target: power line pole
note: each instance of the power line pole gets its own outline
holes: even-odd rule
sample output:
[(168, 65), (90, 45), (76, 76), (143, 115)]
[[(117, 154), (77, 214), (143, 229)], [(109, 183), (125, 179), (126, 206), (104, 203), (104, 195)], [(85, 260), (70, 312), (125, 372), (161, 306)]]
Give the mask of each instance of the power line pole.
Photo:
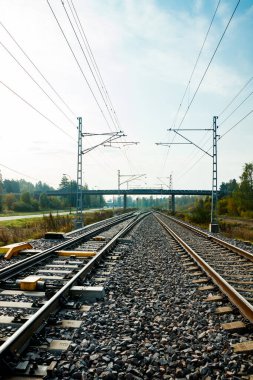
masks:
[[(82, 133), (82, 117), (78, 117), (78, 152), (77, 175), (77, 189), (76, 212), (76, 219), (75, 224), (76, 228), (82, 228), (84, 223), (83, 222), (83, 197), (82, 174), (82, 155), (83, 155), (102, 145), (106, 145), (108, 143), (117, 139), (125, 136), (122, 131), (111, 132), (107, 133)], [(82, 147), (82, 138), (86, 136), (104, 136), (104, 140), (96, 145), (89, 147), (83, 150)]]
[(82, 157), (83, 153), (82, 148), (82, 137), (84, 136), (82, 132), (82, 117), (78, 117), (78, 147), (78, 151), (77, 172), (77, 189), (76, 208), (76, 212), (75, 227), (78, 228), (82, 228), (83, 226), (83, 215), (82, 194)]
[[(169, 197), (169, 213), (170, 211), (173, 215), (173, 206), (172, 193)], [(169, 189), (171, 192), (173, 187), (172, 180), (172, 174), (170, 174), (169, 179)]]
[(213, 120), (213, 165), (212, 186), (212, 191), (211, 212), (211, 223), (209, 227), (210, 232), (218, 232), (219, 229), (217, 217), (217, 203), (218, 199), (217, 194), (217, 127), (217, 121), (218, 117), (214, 115)]
[(169, 146), (173, 144), (191, 144), (193, 145), (203, 152), (208, 155), (212, 158), (212, 188), (211, 211), (211, 220), (209, 226), (209, 231), (215, 233), (219, 232), (219, 227), (217, 217), (217, 202), (218, 200), (217, 181), (217, 136), (218, 138), (217, 131), (218, 128), (217, 123), (218, 116), (213, 116), (213, 127), (208, 129), (180, 129), (180, 131), (209, 131), (209, 130), (213, 131), (213, 153), (212, 155), (190, 140), (177, 131), (179, 130), (170, 128), (169, 131), (173, 131), (187, 141), (186, 143), (176, 143), (172, 142), (168, 143), (155, 143), (158, 145)]

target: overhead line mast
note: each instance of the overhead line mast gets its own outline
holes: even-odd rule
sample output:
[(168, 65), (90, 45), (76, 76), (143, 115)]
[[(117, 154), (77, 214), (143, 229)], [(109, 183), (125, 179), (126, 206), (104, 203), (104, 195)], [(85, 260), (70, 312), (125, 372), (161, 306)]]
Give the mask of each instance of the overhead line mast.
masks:
[(174, 129), (170, 128), (169, 131), (173, 131), (187, 141), (182, 143), (174, 143), (173, 141), (168, 143), (156, 143), (156, 145), (170, 146), (172, 144), (191, 144), (193, 145), (203, 152), (208, 155), (212, 158), (212, 189), (211, 212), (211, 219), (209, 227), (210, 231), (215, 233), (219, 230), (217, 218), (217, 198), (218, 200), (217, 193), (217, 136), (217, 122), (218, 116), (213, 116), (213, 128), (211, 129), (197, 128), (199, 129), (182, 129), (179, 131), (204, 131), (213, 130), (213, 154), (211, 154), (207, 151), (203, 149), (188, 138), (178, 132), (178, 129)]

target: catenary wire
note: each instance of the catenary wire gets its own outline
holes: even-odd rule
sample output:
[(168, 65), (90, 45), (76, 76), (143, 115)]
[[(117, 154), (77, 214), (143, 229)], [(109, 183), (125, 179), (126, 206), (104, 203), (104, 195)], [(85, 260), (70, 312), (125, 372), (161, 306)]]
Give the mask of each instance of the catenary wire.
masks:
[[(252, 76), (243, 86), (238, 92), (232, 99), (218, 115), (219, 118), (228, 108), (242, 92), (248, 85), (252, 80), (253, 78)], [(230, 116), (232, 116), (237, 109), (251, 96), (253, 92), (251, 92), (235, 109), (231, 112), (229, 116), (220, 123), (219, 124), (219, 128), (225, 123)], [(211, 140), (211, 136), (209, 136), (209, 137), (204, 144), (204, 146)], [(194, 157), (190, 158), (190, 160), (194, 160), (195, 154)], [(197, 149), (198, 148), (194, 148), (194, 150), (193, 154)], [(189, 163), (189, 159), (185, 162)], [(195, 167), (195, 164), (194, 165)], [(180, 177), (181, 179), (181, 176)]]
[(64, 100), (61, 96), (55, 89), (51, 83), (49, 82), (45, 76), (38, 67), (31, 59), (28, 55), (24, 50), (13, 36), (3, 24), (0, 20), (0, 24), (13, 41), (18, 47), (22, 52), (28, 60), (41, 76), (45, 81), (50, 88), (66, 107), (72, 115), (76, 116), (76, 114), (74, 112)]
[[(236, 5), (224, 30), (220, 38), (212, 56), (203, 74), (197, 87), (189, 104), (179, 125), (176, 129), (180, 129), (192, 104), (202, 83), (209, 68), (213, 60), (222, 41), (229, 26), (238, 7), (241, 0), (238, 0)], [(167, 155), (168, 157), (168, 153), (167, 151)]]
[[(174, 125), (174, 128), (178, 117), (179, 112), (181, 108), (186, 95), (188, 89), (190, 85), (192, 78), (194, 74), (204, 47), (210, 31), (216, 15), (220, 4), (221, 0), (219, 0), (216, 7), (207, 31), (200, 50), (199, 52), (189, 79), (183, 95), (178, 108), (172, 124), (171, 129)], [(165, 169), (166, 163), (167, 162), (170, 149), (170, 145), (167, 150), (165, 159), (164, 161), (163, 170)], [(172, 142), (174, 142), (175, 138), (173, 135)]]
[(219, 138), (219, 140), (223, 138), (226, 135), (233, 129), (237, 126), (251, 114), (253, 113), (253, 110), (252, 110), (249, 112), (242, 118), (230, 128), (222, 135)]
[(34, 179), (32, 180), (39, 181), (38, 179), (23, 173), (9, 167), (1, 163), (0, 162), (0, 166), (5, 168), (11, 171), (16, 173), (17, 174), (24, 176), (27, 178)]
[(84, 57), (87, 64), (91, 72), (93, 78), (100, 94), (107, 110), (110, 118), (115, 127), (117, 128), (117, 126), (111, 114), (110, 108), (109, 108), (103, 93), (101, 90), (100, 86), (95, 75), (90, 63), (85, 52), (78, 36), (75, 28), (71, 20), (67, 10), (65, 6), (63, 1), (61, 1), (63, 7), (66, 15), (74, 33), (79, 45)]
[(110, 125), (99, 103), (96, 96), (87, 79), (77, 58), (66, 36), (54, 11), (50, 4), (49, 0), (47, 0), (48, 5), (55, 19), (68, 46), (77, 64), (86, 83), (102, 115), (109, 129), (110, 129)]
[[(245, 101), (249, 99), (249, 97), (253, 94), (253, 90), (251, 93), (247, 95), (247, 96), (233, 111), (228, 115), (226, 119), (225, 119), (221, 122), (219, 124), (219, 128), (236, 112), (245, 102)], [(209, 140), (210, 142), (211, 136), (209, 136), (209, 137), (205, 143), (203, 144), (206, 145)], [(187, 161), (186, 159), (186, 162), (189, 162), (190, 156)], [(241, 89), (240, 94), (242, 91), (245, 87), (245, 85), (242, 90)], [(200, 145), (200, 143), (197, 144)], [(195, 150), (197, 149), (196, 147)], [(233, 99), (235, 99), (234, 97)], [(230, 103), (231, 105), (231, 102)], [(194, 157), (193, 158), (194, 160)]]
[(241, 0), (238, 0), (236, 5), (224, 30), (220, 38), (212, 56), (203, 74), (195, 91), (190, 102), (182, 119), (178, 127), (178, 129), (181, 127), (192, 104), (204, 79), (214, 58), (222, 41), (229, 26), (238, 7)]
[(51, 97), (36, 80), (26, 69), (11, 52), (0, 40), (0, 44), (5, 50), (15, 61), (23, 70), (30, 78), (40, 89), (45, 95), (55, 106), (66, 118), (74, 127), (75, 125), (75, 124), (67, 115), (57, 104)]
[(245, 84), (241, 89), (233, 98), (225, 108), (220, 112), (219, 117), (224, 113), (235, 100), (242, 92), (248, 85), (252, 80), (253, 78), (252, 76)]
[[(86, 46), (87, 51), (94, 68), (97, 74), (99, 80), (101, 84), (101, 87), (104, 91), (107, 98), (116, 121), (118, 125), (119, 130), (121, 130), (120, 122), (114, 107), (110, 98), (109, 93), (107, 90), (100, 71), (96, 61), (84, 29), (77, 12), (75, 6), (73, 2), (73, 0), (71, 0), (71, 2), (72, 6), (80, 27), (79, 31), (85, 46)], [(70, 0), (67, 0), (68, 1), (68, 5)], [(71, 9), (70, 5), (69, 5), (70, 9)]]
[[(220, 136), (218, 140), (220, 140), (243, 121), (251, 114), (253, 113), (253, 110), (252, 110), (249, 112), (242, 118), (237, 122), (222, 135)], [(185, 175), (205, 156), (205, 154), (201, 154), (203, 155), (188, 169), (180, 176), (177, 178), (179, 179), (183, 177)], [(212, 145), (207, 151), (208, 152), (212, 149)]]
[(198, 55), (196, 60), (188, 82), (181, 100), (178, 108), (173, 122), (171, 128), (174, 126), (175, 126), (179, 112), (181, 108), (186, 95), (188, 89), (191, 83), (192, 78), (194, 74), (199, 61), (201, 55), (205, 45), (207, 39), (211, 28), (215, 17), (217, 13), (221, 0), (219, 0), (215, 9), (215, 11), (212, 18), (207, 31), (205, 37)]
[(48, 117), (45, 115), (29, 102), (26, 100), (24, 98), (2, 81), (0, 79), (0, 83), (12, 93), (15, 95), (26, 104), (39, 114), (50, 123), (55, 127), (61, 131), (63, 133), (69, 137), (73, 140), (75, 141), (75, 139), (58, 125), (54, 122)]
[(252, 92), (248, 94), (248, 96), (233, 110), (220, 124), (219, 122), (219, 127), (225, 123), (240, 107), (246, 102), (244, 101), (247, 101), (253, 93), (253, 90)]
[[(85, 57), (87, 63), (92, 73), (94, 79), (102, 97), (107, 109), (111, 119), (116, 129), (121, 130), (121, 128), (118, 117), (114, 108), (103, 80), (101, 73), (99, 69), (87, 38), (82, 25), (75, 8), (72, 0), (71, 1), (75, 14), (75, 16), (73, 12), (68, 0), (67, 0), (69, 8), (70, 8), (73, 18), (74, 19), (87, 51), (90, 59), (90, 65), (85, 53), (75, 30), (65, 7), (64, 8), (64, 3), (62, 0), (62, 4), (77, 39), (80, 47)], [(130, 169), (132, 172), (132, 165), (130, 160), (127, 154), (125, 147), (123, 147), (123, 153), (125, 158), (128, 163)], [(98, 81), (96, 79), (93, 71), (91, 65), (93, 66), (94, 70), (97, 75)], [(106, 102), (105, 96), (111, 108), (111, 111)], [(80, 29), (76, 20), (78, 20), (80, 27)], [(98, 83), (100, 81), (101, 90)], [(105, 95), (104, 97), (101, 91), (102, 90)], [(114, 120), (112, 116), (112, 114), (114, 116)]]

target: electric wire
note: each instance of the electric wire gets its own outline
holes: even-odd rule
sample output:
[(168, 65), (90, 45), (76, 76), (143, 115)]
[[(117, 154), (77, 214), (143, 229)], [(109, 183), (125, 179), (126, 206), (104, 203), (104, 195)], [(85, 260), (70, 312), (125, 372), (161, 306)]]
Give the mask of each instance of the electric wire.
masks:
[[(71, 1), (72, 6), (74, 10), (74, 14), (73, 12), (68, 0), (67, 0), (69, 7), (83, 41), (84, 45), (85, 46), (92, 65), (97, 75), (98, 80), (103, 91), (106, 97), (111, 108), (112, 116), (110, 110), (103, 96), (102, 96), (106, 106), (111, 119), (116, 129), (121, 130), (120, 122), (107, 90), (100, 71), (95, 59), (94, 55), (92, 51), (87, 37), (85, 33), (79, 17), (78, 16), (76, 9), (72, 0)], [(132, 164), (127, 154), (125, 147), (123, 147), (123, 153), (131, 171), (132, 171)], [(98, 87), (98, 84), (94, 76), (94, 74), (90, 66), (86, 56), (81, 46), (79, 39), (78, 38), (79, 45), (81, 48), (94, 78)], [(100, 93), (102, 94), (100, 88), (99, 89)], [(80, 27), (79, 29), (78, 23), (79, 23)], [(112, 117), (113, 114), (114, 120)], [(72, 27), (73, 29), (73, 24)]]
[(220, 124), (219, 122), (219, 127), (225, 123), (240, 107), (246, 102), (244, 101), (247, 101), (253, 93), (253, 90), (252, 92), (248, 94), (248, 96), (233, 110)]
[(212, 56), (203, 74), (195, 91), (190, 102), (182, 119), (178, 127), (178, 129), (181, 127), (192, 104), (205, 77), (214, 58), (222, 41), (229, 26), (238, 7), (241, 0), (238, 0), (236, 5), (224, 30), (220, 38)]
[(66, 118), (74, 127), (75, 125), (75, 124), (67, 115), (56, 103), (51, 97), (34, 78), (26, 69), (11, 52), (0, 40), (0, 44), (5, 50), (15, 61), (23, 70), (30, 78), (40, 89), (44, 94), (55, 106)]
[(207, 72), (214, 58), (221, 43), (230, 24), (238, 7), (241, 0), (238, 0), (230, 18), (220, 38), (212, 56), (201, 78), (197, 87), (189, 104), (179, 125), (176, 129), (180, 129), (192, 104), (202, 83)]
[(51, 83), (49, 82), (45, 76), (38, 67), (31, 59), (28, 55), (24, 50), (13, 36), (9, 31), (3, 24), (0, 20), (0, 24), (12, 40), (15, 43), (25, 56), (32, 65), (45, 81), (50, 88), (66, 107), (72, 115), (76, 116), (76, 114), (74, 112), (64, 100), (61, 96), (55, 89)]
[[(63, 1), (62, 2), (64, 9), (73, 30), (78, 41), (80, 47), (84, 55), (86, 61), (91, 71), (93, 77), (101, 95), (109, 114), (110, 118), (117, 130), (121, 130), (120, 122), (107, 90), (100, 71), (95, 59), (94, 55), (92, 51), (83, 27), (77, 13), (76, 9), (72, 0), (71, 1), (72, 6), (74, 10), (74, 13), (71, 7), (68, 0), (67, 2), (80, 34), (87, 51), (88, 55), (90, 59), (90, 64), (81, 44), (73, 25), (68, 14)], [(132, 164), (127, 154), (125, 147), (123, 147), (123, 153), (131, 171), (132, 171)], [(97, 75), (97, 80), (92, 69), (91, 66), (92, 65)], [(111, 109), (109, 108), (105, 98), (106, 97)], [(101, 88), (99, 87), (98, 80), (100, 83)], [(103, 96), (102, 90), (105, 94)], [(80, 28), (78, 25), (79, 22)], [(113, 119), (112, 114), (114, 117)]]
[[(232, 99), (218, 115), (219, 118), (229, 107), (243, 91), (248, 85), (252, 80), (253, 78), (252, 76), (243, 86), (238, 92)], [(227, 121), (230, 116), (232, 116), (237, 109), (251, 96), (253, 92), (251, 92), (234, 110), (230, 113), (226, 119), (225, 119), (220, 123), (219, 124), (219, 128)], [(188, 156), (189, 158), (185, 160), (185, 164), (189, 163), (189, 160), (193, 161), (195, 157), (198, 152), (194, 153), (196, 150), (197, 152), (197, 148), (194, 148), (194, 151)], [(203, 146), (204, 146), (211, 140), (211, 136), (209, 136)], [(194, 156), (192, 157), (191, 157), (193, 153)], [(195, 164), (193, 164), (193, 166), (194, 168)], [(181, 175), (179, 178), (180, 178), (183, 176)]]
[(64, 38), (75, 60), (87, 85), (98, 107), (109, 129), (110, 129), (110, 125), (99, 103), (96, 96), (87, 79), (77, 58), (68, 40), (54, 11), (50, 4), (49, 0), (47, 0), (47, 3), (51, 11)]
[(188, 89), (191, 83), (192, 78), (194, 74), (199, 61), (201, 55), (205, 45), (207, 39), (214, 20), (218, 10), (221, 0), (219, 0), (216, 7), (207, 31), (205, 37), (198, 55), (196, 60), (192, 71), (183, 95), (178, 108), (173, 122), (171, 128), (174, 126), (175, 126), (179, 112), (181, 108), (186, 95)]
[(45, 119), (51, 124), (67, 136), (71, 138), (71, 139), (75, 141), (75, 139), (58, 125), (54, 122), (48, 117), (40, 111), (34, 106), (20, 95), (6, 84), (2, 81), (0, 79), (0, 83), (12, 93), (15, 95), (26, 104), (31, 108)]
[(242, 92), (248, 85), (252, 80), (253, 78), (252, 76), (245, 84), (242, 88), (233, 98), (225, 108), (220, 112), (219, 117), (225, 112), (234, 101)]
[(233, 129), (237, 126), (244, 120), (252, 113), (253, 113), (253, 110), (252, 110), (249, 112), (242, 118), (230, 128), (222, 135), (219, 138), (219, 140), (223, 138), (226, 135)]
[(39, 181), (38, 179), (23, 173), (9, 167), (1, 163), (0, 162), (0, 166), (5, 168), (11, 171), (16, 173), (17, 174), (24, 176), (25, 178), (29, 178), (35, 180), (35, 181)]
[[(104, 91), (107, 98), (116, 121), (118, 125), (119, 130), (121, 130), (120, 122), (114, 107), (111, 100), (105, 84), (103, 80), (102, 76), (96, 61), (90, 45), (87, 37), (82, 24), (79, 17), (74, 4), (73, 0), (71, 0), (71, 2), (72, 6), (80, 27), (79, 31), (85, 46), (86, 46), (87, 51), (94, 68), (98, 76), (98, 78), (101, 84), (101, 87)], [(68, 1), (68, 5), (70, 0), (67, 0)], [(70, 9), (71, 9), (70, 5), (69, 5)]]
[[(249, 99), (249, 97), (253, 94), (253, 90), (252, 92), (248, 94), (246, 98), (228, 115), (223, 121), (219, 123), (219, 128), (237, 111), (245, 102), (245, 101)], [(243, 87), (237, 94), (233, 99), (233, 102), (236, 98), (241, 92), (245, 89), (246, 85), (243, 86)], [(186, 159), (186, 163), (189, 163), (189, 159), (190, 160), (194, 159), (194, 157), (191, 157), (189, 154), (188, 159)], [(203, 147), (210, 141), (211, 137), (210, 135), (207, 140), (204, 144)], [(224, 112), (224, 110), (228, 108), (228, 106), (226, 106), (222, 112), (223, 114)], [(253, 77), (246, 83), (248, 84), (253, 78)], [(228, 104), (230, 105), (233, 103), (231, 102)], [(245, 118), (241, 119), (244, 120), (244, 119)], [(200, 145), (200, 143), (197, 144)], [(193, 152), (192, 152), (193, 154), (195, 153)], [(193, 155), (196, 156), (196, 155), (197, 154)], [(220, 118), (220, 115), (219, 116)], [(195, 149), (196, 151), (196, 148)]]
[[(207, 31), (200, 50), (196, 60), (192, 71), (183, 95), (178, 108), (176, 114), (172, 123), (171, 128), (174, 126), (174, 128), (181, 108), (186, 95), (188, 89), (191, 83), (191, 81), (196, 69), (203, 50), (210, 31), (212, 26), (219, 7), (220, 5), (221, 0), (219, 0), (216, 7)], [(170, 145), (167, 150), (166, 155), (163, 166), (163, 170), (165, 170), (165, 168), (168, 158), (170, 149)], [(174, 134), (172, 141), (173, 143), (175, 139), (175, 135)], [(188, 101), (188, 105), (189, 107), (189, 103)]]
[[(220, 140), (225, 136), (233, 129), (237, 126), (243, 121), (251, 114), (253, 113), (253, 109), (249, 112), (237, 122), (222, 135), (217, 139)], [(197, 161), (193, 163), (193, 165), (189, 168), (180, 176), (177, 178), (179, 179), (183, 177), (185, 175), (196, 166), (197, 163), (204, 157), (205, 157), (205, 154), (202, 154), (202, 155)], [(212, 145), (207, 151), (208, 152), (212, 149)]]
[[(115, 121), (112, 116), (109, 108), (103, 93), (101, 90), (100, 86), (94, 73), (90, 63), (84, 50), (79, 38), (72, 22), (63, 1), (61, 1), (63, 7), (66, 15), (74, 33), (79, 45), (84, 57), (87, 64), (91, 72), (93, 78), (95, 82), (99, 92), (105, 105), (108, 112), (110, 118), (112, 122), (116, 128), (117, 130), (117, 126), (115, 122)], [(73, 10), (70, 7), (71, 11)]]

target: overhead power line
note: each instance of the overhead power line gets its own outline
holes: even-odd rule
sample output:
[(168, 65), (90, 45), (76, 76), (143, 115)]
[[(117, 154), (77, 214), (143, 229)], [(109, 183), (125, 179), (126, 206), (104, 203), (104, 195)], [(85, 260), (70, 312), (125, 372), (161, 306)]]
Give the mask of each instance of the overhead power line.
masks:
[[(186, 87), (183, 95), (178, 108), (173, 122), (171, 126), (171, 128), (175, 127), (179, 112), (181, 108), (189, 87), (191, 83), (191, 81), (195, 72), (200, 58), (203, 50), (214, 20), (218, 10), (221, 0), (219, 0), (216, 7), (207, 31), (205, 36), (201, 47), (197, 57), (192, 71)], [(166, 155), (164, 162), (164, 169), (168, 158), (169, 152), (170, 147), (168, 147)], [(172, 143), (175, 139), (175, 136), (174, 134), (172, 141)]]
[[(219, 138), (220, 141), (225, 136), (233, 129), (237, 126), (243, 121), (251, 114), (253, 113), (253, 110), (252, 110), (249, 112), (242, 118), (237, 122), (222, 135)], [(186, 170), (182, 175), (178, 177), (178, 179), (182, 178), (185, 175), (196, 166), (196, 164), (206, 155), (204, 154), (194, 162), (191, 167)], [(212, 149), (212, 145), (207, 151), (208, 152)]]
[(244, 104), (246, 100), (248, 100), (253, 93), (253, 90), (252, 92), (248, 94), (248, 96), (233, 110), (220, 124), (219, 122), (219, 126), (223, 125), (240, 107)]
[[(220, 119), (220, 117), (225, 111), (234, 101), (242, 92), (248, 85), (252, 80), (253, 78), (252, 76), (243, 86), (240, 90), (233, 98), (229, 103), (218, 116)], [(228, 115), (226, 119), (219, 123), (219, 128), (238, 110), (253, 93), (253, 90), (232, 112)], [(205, 145), (211, 140), (211, 136), (209, 136), (205, 142), (204, 145)], [(189, 159), (185, 162), (188, 163), (189, 163)], [(209, 151), (211, 149), (210, 147)]]
[[(70, 10), (75, 24), (79, 32), (81, 38), (78, 37), (78, 33), (74, 26), (69, 14), (65, 6), (64, 5), (64, 1), (61, 1), (69, 22), (77, 40), (80, 48), (87, 64), (91, 72), (93, 78), (100, 94), (103, 102), (109, 115), (110, 119), (113, 124), (114, 128), (119, 131), (121, 130), (121, 126), (116, 112), (107, 90), (97, 63), (86, 35), (80, 19), (77, 12), (75, 7), (73, 1), (71, 0), (71, 6), (69, 0), (67, 0), (68, 5)], [(124, 145), (123, 150), (124, 156), (127, 161), (131, 170), (131, 163), (127, 154)], [(111, 131), (110, 125), (107, 124)], [(82, 46), (81, 39), (84, 44)]]
[(26, 69), (11, 52), (0, 40), (0, 44), (6, 51), (15, 61), (23, 70), (30, 78), (40, 89), (46, 96), (55, 106), (66, 118), (74, 127), (76, 125), (56, 103), (51, 97), (34, 78)]
[(219, 0), (215, 9), (215, 11), (212, 18), (207, 31), (200, 50), (196, 60), (192, 71), (183, 95), (176, 113), (176, 115), (172, 124), (171, 128), (175, 127), (175, 126), (179, 112), (181, 108), (186, 95), (188, 89), (191, 83), (192, 78), (195, 72), (197, 66), (204, 47), (209, 34), (211, 28), (215, 17), (217, 13), (221, 0)]
[(0, 166), (5, 168), (11, 171), (16, 173), (17, 174), (24, 176), (24, 177), (32, 179), (36, 181), (40, 181), (36, 178), (35, 178), (23, 173), (9, 167), (1, 163), (0, 162)]
[(223, 138), (226, 135), (233, 129), (237, 126), (244, 120), (252, 113), (253, 113), (253, 110), (252, 110), (248, 113), (236, 123), (230, 128), (222, 135), (221, 135), (219, 139)]
[(178, 127), (178, 129), (181, 127), (190, 108), (193, 102), (202, 83), (205, 77), (214, 58), (222, 41), (229, 26), (238, 7), (241, 0), (238, 0), (236, 5), (228, 22), (220, 38), (218, 43), (210, 60), (203, 74), (195, 91), (190, 102), (182, 119)]
[(40, 111), (34, 106), (15, 91), (12, 89), (6, 84), (2, 81), (0, 79), (0, 83), (12, 93), (15, 95), (31, 108), (45, 119), (51, 124), (73, 140), (75, 141), (75, 139), (69, 134), (65, 131), (58, 125), (54, 122), (48, 117)]
[[(120, 122), (114, 107), (110, 98), (109, 93), (107, 89), (103, 79), (99, 68), (96, 61), (90, 45), (87, 37), (82, 24), (79, 17), (74, 4), (73, 0), (71, 0), (71, 2), (76, 18), (78, 22), (77, 26), (79, 23), (80, 29), (78, 28), (82, 39), (86, 48), (91, 62), (97, 74), (98, 79), (105, 94), (107, 98), (113, 114), (117, 123), (119, 129), (121, 130)], [(67, 0), (68, 1), (68, 5), (70, 0)], [(70, 9), (71, 9), (70, 5), (69, 5)]]
[[(240, 1), (241, 0), (238, 0), (230, 18), (220, 38), (212, 56), (202, 76), (196, 89), (188, 106), (180, 123), (178, 127), (176, 128), (180, 129), (192, 104), (202, 83), (214, 58), (221, 43), (230, 24), (239, 5)], [(165, 162), (166, 162), (168, 156), (169, 150), (168, 150)]]
[(99, 109), (106, 123), (110, 130), (110, 125), (102, 109), (94, 92), (78, 60), (68, 40), (54, 11), (50, 4), (49, 0), (47, 0), (48, 5), (51, 11), (64, 38), (75, 60), (88, 87)]
[[(65, 6), (63, 1), (61, 1), (63, 7), (66, 15), (73, 31), (77, 40), (84, 57), (87, 64), (91, 72), (93, 78), (104, 103), (109, 115), (112, 122), (117, 129), (117, 126), (113, 117), (112, 117), (110, 109), (107, 103), (104, 95), (100, 87), (100, 86), (89, 61), (82, 45), (74, 26), (71, 20), (67, 10)], [(71, 11), (73, 10), (70, 7)]]
[(16, 45), (21, 50), (24, 55), (36, 70), (55, 94), (66, 107), (73, 116), (77, 116), (76, 115), (74, 112), (64, 100), (61, 96), (55, 89), (51, 83), (49, 82), (45, 76), (38, 67), (31, 59), (28, 55), (24, 50), (13, 36), (9, 31), (0, 20), (0, 24), (12, 40)]
[(235, 100), (242, 92), (248, 85), (252, 80), (253, 78), (252, 76), (239, 91), (233, 98), (225, 108), (220, 112), (219, 117), (224, 113)]

